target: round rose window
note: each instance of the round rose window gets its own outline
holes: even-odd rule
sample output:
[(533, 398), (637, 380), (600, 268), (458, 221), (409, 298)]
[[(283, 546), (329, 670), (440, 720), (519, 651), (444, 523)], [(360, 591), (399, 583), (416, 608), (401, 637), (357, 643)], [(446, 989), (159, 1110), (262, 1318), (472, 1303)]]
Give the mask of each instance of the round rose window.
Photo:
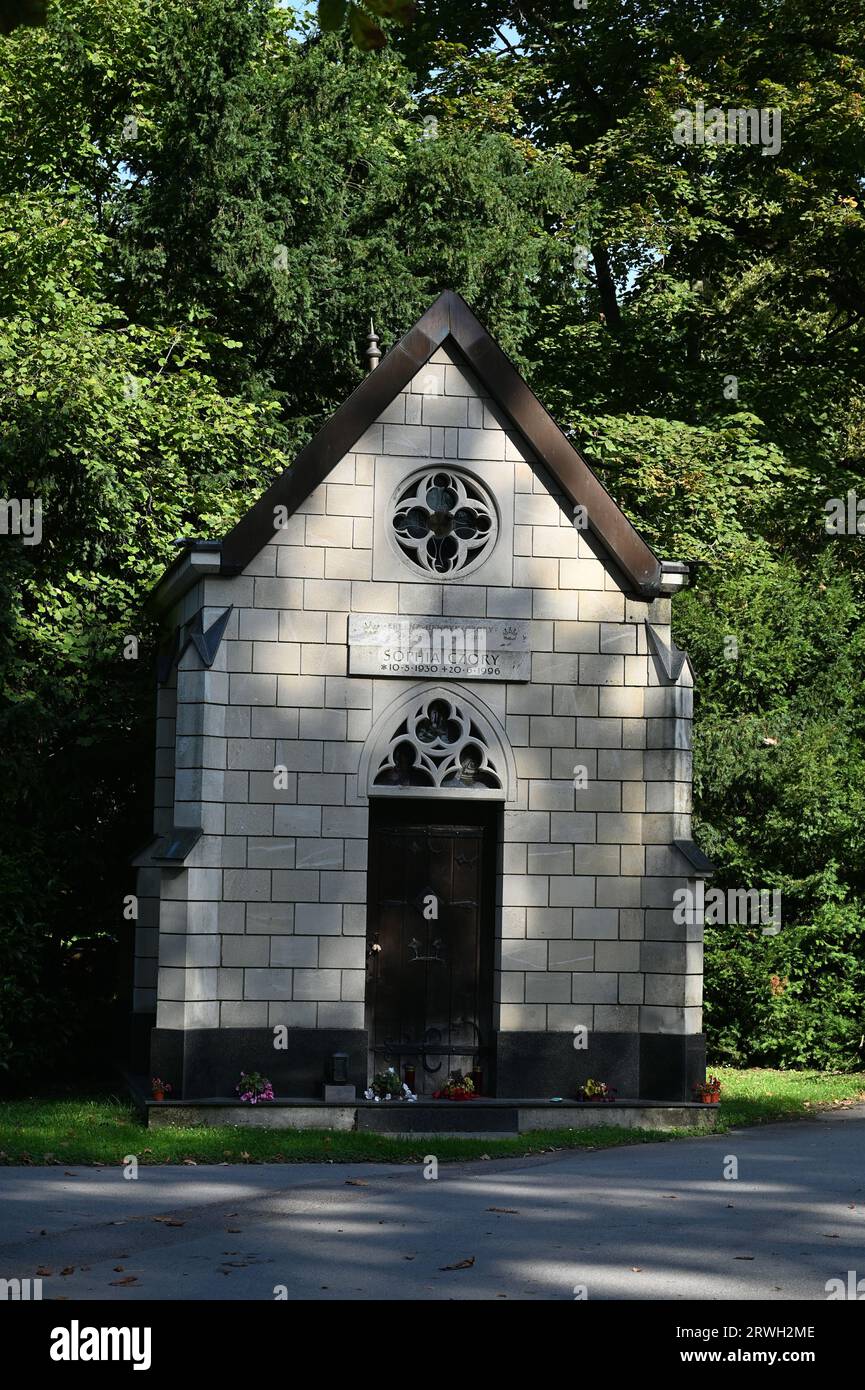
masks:
[(401, 554), (412, 564), (426, 573), (441, 576), (464, 572), (479, 565), (492, 551), (497, 535), (497, 516), (491, 498), (477, 481), (453, 470), (436, 469), (413, 476), (399, 491), (392, 508), (391, 524), (393, 538)]

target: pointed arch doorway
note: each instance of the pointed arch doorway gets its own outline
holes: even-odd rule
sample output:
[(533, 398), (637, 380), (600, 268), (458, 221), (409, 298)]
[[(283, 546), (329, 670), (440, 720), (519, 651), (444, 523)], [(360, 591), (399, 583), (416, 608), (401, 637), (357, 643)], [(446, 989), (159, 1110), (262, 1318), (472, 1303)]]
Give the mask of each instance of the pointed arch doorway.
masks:
[(401, 1079), (415, 1080), (413, 1088), (420, 1096), (431, 1096), (455, 1069), (480, 1074), (482, 1094), (495, 1095), (493, 1028), (493, 985), (497, 843), (501, 803), (463, 798), (403, 800), (397, 795), (370, 798), (370, 845), (367, 942), (366, 1022), (370, 1044), (369, 1075), (394, 1066)]

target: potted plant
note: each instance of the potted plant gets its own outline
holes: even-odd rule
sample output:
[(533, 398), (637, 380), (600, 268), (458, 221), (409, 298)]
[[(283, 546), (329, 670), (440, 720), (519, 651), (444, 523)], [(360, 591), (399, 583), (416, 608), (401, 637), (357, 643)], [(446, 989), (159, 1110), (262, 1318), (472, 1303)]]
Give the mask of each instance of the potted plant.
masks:
[(256, 1072), (247, 1073), (242, 1070), (240, 1082), (236, 1088), (237, 1093), (242, 1103), (255, 1104), (265, 1101), (274, 1101), (272, 1083), (260, 1073)]
[(444, 1085), (432, 1095), (434, 1099), (457, 1100), (467, 1100), (473, 1098), (475, 1093), (474, 1083), (470, 1077), (464, 1075), (459, 1069), (450, 1073)]
[(611, 1087), (605, 1082), (590, 1078), (577, 1090), (576, 1099), (582, 1102), (599, 1102), (614, 1103), (617, 1095), (616, 1088)]
[(389, 1067), (386, 1071), (375, 1074), (370, 1085), (364, 1093), (365, 1099), (375, 1101), (405, 1100), (409, 1101), (417, 1099), (407, 1084), (401, 1082), (395, 1068)]
[(696, 1083), (692, 1089), (695, 1100), (707, 1104), (719, 1104), (721, 1084), (718, 1078), (714, 1076), (710, 1076), (702, 1082)]
[(172, 1087), (170, 1083), (164, 1082), (159, 1078), (153, 1078), (151, 1083), (152, 1087), (152, 1096), (154, 1101), (159, 1102), (164, 1101), (166, 1094), (172, 1092)]

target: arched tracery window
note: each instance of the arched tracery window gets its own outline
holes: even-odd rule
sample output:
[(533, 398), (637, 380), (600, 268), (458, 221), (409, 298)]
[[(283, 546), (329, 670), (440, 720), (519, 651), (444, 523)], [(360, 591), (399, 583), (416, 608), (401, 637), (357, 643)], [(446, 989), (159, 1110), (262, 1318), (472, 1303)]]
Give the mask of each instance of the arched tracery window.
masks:
[(394, 730), (372, 779), (373, 788), (427, 788), (470, 792), (474, 790), (503, 790), (503, 775), (495, 760), (483, 731), (456, 699), (438, 694), (420, 697)]

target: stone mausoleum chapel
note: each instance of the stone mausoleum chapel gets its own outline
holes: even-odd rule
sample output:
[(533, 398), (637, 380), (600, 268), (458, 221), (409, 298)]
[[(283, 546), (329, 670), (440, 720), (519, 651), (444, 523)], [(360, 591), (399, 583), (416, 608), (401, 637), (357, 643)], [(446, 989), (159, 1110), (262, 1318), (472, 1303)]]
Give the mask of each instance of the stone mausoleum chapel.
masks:
[(241, 1069), (270, 1077), (278, 1100), (322, 1102), (326, 1083), (347, 1081), (360, 1099), (373, 1074), (393, 1065), (424, 1101), (457, 1069), (474, 1073), (481, 1095), (498, 1098), (569, 1098), (589, 1076), (616, 1087), (620, 1098), (682, 1102), (706, 1072), (701, 1020), (702, 924), (677, 921), (673, 893), (711, 871), (690, 836), (692, 667), (670, 638), (670, 595), (687, 581), (686, 566), (657, 559), (464, 301), (447, 291), (382, 359), (372, 334), (364, 381), (222, 541), (189, 541), (150, 598), (164, 630), (159, 666), (155, 839), (139, 857), (135, 1008), (139, 1033), (150, 1032), (150, 1074), (171, 1082), (174, 1100), (233, 1099)]

